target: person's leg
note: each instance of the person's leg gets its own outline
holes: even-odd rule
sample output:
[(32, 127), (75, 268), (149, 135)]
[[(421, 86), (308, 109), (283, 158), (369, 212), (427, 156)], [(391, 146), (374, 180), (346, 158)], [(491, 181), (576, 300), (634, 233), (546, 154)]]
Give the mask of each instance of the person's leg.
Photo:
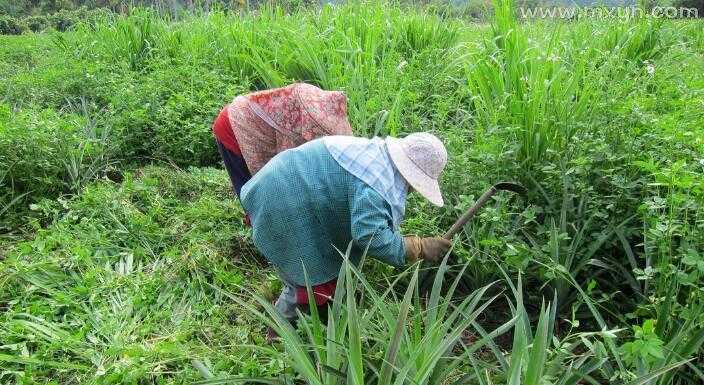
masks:
[[(224, 146), (220, 141), (216, 139), (218, 150), (221, 155), (225, 168), (227, 171), (232, 184), (233, 190), (238, 198), (240, 198), (240, 192), (244, 184), (251, 179), (251, 175), (247, 166), (242, 156), (231, 151)], [(249, 214), (245, 213), (244, 221), (246, 226), (251, 226)]]
[[(323, 324), (327, 324), (328, 312), (335, 292), (336, 280), (335, 280), (318, 285), (312, 286), (314, 301), (314, 305), (316, 308), (320, 319)], [(301, 313), (311, 315), (311, 305), (309, 299), (309, 293), (305, 287), (297, 287), (297, 297), (298, 307)]]
[(290, 284), (283, 280), (283, 287), (281, 293), (275, 303), (274, 306), (280, 313), (286, 319), (294, 325), (298, 317), (297, 311), (298, 305), (296, 295), (296, 288)]
[[(298, 315), (297, 310), (299, 305), (297, 304), (296, 291), (295, 287), (282, 279), (283, 285), (281, 293), (273, 305), (285, 319), (295, 327), (298, 319)], [(268, 343), (272, 343), (280, 337), (273, 328), (269, 327), (267, 329), (266, 338)]]
[(228, 149), (218, 140), (216, 140), (218, 149), (221, 155), (225, 167), (231, 180), (234, 192), (235, 192), (238, 198), (242, 187), (251, 177), (249, 170), (241, 154), (236, 154)]

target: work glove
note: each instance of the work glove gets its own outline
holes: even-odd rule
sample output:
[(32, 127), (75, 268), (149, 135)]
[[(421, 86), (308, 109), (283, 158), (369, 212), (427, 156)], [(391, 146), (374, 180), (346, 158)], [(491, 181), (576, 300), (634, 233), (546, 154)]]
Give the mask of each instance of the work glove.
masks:
[(440, 237), (431, 237), (423, 238), (413, 235), (415, 236), (405, 236), (404, 241), (406, 256), (406, 261), (409, 263), (414, 263), (421, 259), (432, 263), (436, 263), (441, 260), (447, 253), (452, 245), (451, 241), (445, 239)]

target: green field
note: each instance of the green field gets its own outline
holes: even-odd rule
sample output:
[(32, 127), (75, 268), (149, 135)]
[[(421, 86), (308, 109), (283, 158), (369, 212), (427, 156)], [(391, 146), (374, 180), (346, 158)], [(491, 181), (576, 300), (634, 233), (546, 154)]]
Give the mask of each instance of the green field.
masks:
[[(261, 8), (252, 12), (191, 14), (171, 21), (148, 9), (135, 9), (128, 15), (104, 13), (67, 31), (0, 36), (0, 384), (133, 384), (250, 383), (259, 377), (279, 384), (702, 384), (704, 376), (704, 21), (643, 18), (627, 20), (517, 21), (510, 1), (496, 0), (493, 17), (480, 24), (433, 9), (389, 4), (355, 3), (319, 9)], [(413, 195), (408, 203), (403, 233), (441, 235), (486, 188), (501, 180), (519, 181), (530, 191), (524, 199), (499, 193), (455, 239), (453, 261), (443, 282), (419, 279), (438, 267), (424, 266), (395, 271), (369, 258), (360, 269), (346, 265), (328, 326), (310, 316), (294, 331), (269, 311), (281, 284), (254, 247), (211, 135), (211, 124), (221, 107), (243, 92), (286, 85), (296, 80), (347, 93), (349, 118), (357, 136), (398, 135), (429, 130), (443, 139), (450, 156), (441, 184), (447, 205), (440, 209)], [(276, 326), (285, 338), (272, 347), (263, 340), (266, 325)]]

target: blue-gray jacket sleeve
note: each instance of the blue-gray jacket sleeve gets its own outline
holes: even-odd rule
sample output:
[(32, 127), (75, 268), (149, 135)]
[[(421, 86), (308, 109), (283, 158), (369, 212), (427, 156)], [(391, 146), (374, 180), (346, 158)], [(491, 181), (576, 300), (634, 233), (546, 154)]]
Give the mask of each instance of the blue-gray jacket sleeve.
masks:
[(403, 266), (405, 262), (405, 250), (402, 235), (393, 229), (391, 210), (387, 202), (371, 187), (360, 181), (355, 182), (350, 200), (351, 232), (353, 240), (362, 251), (369, 245), (368, 254), (386, 263), (396, 266)]

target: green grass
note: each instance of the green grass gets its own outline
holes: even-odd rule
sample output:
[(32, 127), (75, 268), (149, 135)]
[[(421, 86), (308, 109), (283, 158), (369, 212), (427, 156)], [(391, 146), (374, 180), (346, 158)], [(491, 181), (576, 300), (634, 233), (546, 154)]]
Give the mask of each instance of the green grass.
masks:
[[(249, 327), (252, 317), (240, 312), (215, 287), (238, 293), (240, 285), (270, 285), (264, 268), (256, 269), (244, 267), (253, 261), (251, 246), (240, 239), (245, 233), (235, 231), (241, 209), (228, 198), (231, 193), (227, 176), (220, 171), (205, 169), (188, 173), (148, 167), (128, 177), (119, 185), (108, 182), (96, 183), (65, 207), (69, 210), (48, 229), (39, 231), (32, 241), (17, 243), (2, 262), (2, 327), (0, 331), (3, 353), (0, 357), (3, 382), (21, 378), (50, 378), (60, 374), (69, 382), (84, 383), (92, 378), (111, 383), (128, 383), (141, 378), (199, 378), (190, 365), (191, 358), (206, 355), (221, 368), (233, 368), (254, 374), (267, 373), (266, 365), (260, 367), (259, 360), (236, 346), (246, 342), (258, 329)], [(41, 208), (47, 212), (60, 208), (47, 206)]]
[[(276, 383), (483, 384), (696, 384), (704, 380), (703, 260), (704, 40), (702, 21), (643, 20), (517, 23), (509, 1), (496, 1), (491, 22), (479, 25), (425, 8), (361, 2), (315, 10), (264, 7), (255, 13), (188, 14), (173, 23), (144, 8), (65, 31), (0, 38), (0, 384), (225, 383), (260, 377)], [(440, 210), (411, 194), (403, 233), (438, 235), (489, 186), (500, 180), (519, 180), (530, 190), (523, 200), (500, 194), (455, 238), (455, 262), (433, 281), (417, 282), (417, 270), (395, 271), (368, 258), (363, 269), (347, 266), (342, 272), (332, 318), (324, 325), (313, 315), (293, 331), (268, 306), (279, 286), (272, 271), (260, 263), (222, 170), (209, 128), (219, 109), (237, 94), (300, 80), (347, 93), (350, 119), (357, 135), (396, 135), (429, 130), (443, 138), (451, 158), (441, 181), (447, 205)], [(262, 331), (269, 324), (286, 337), (280, 346), (265, 346)]]

